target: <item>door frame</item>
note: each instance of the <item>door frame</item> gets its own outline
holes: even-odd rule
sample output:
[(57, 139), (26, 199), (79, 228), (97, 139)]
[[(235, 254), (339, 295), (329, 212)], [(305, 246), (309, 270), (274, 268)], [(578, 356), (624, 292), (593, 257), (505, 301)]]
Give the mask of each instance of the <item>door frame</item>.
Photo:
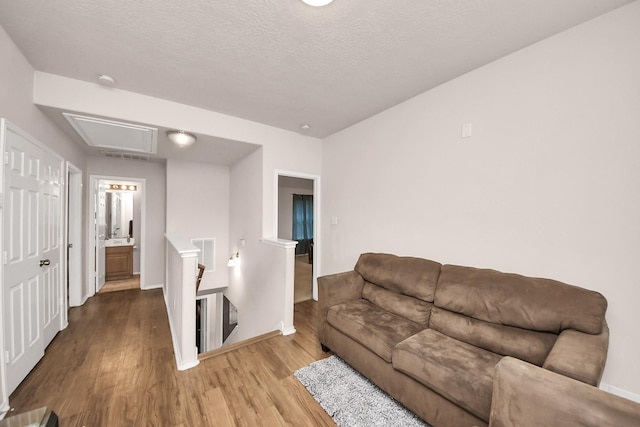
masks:
[[(89, 175), (89, 189), (88, 198), (93, 198), (93, 191), (100, 180), (125, 181), (137, 183), (138, 187), (141, 192), (141, 215), (140, 234), (140, 241), (138, 245), (140, 252), (140, 289), (146, 289), (146, 264), (145, 259), (146, 227), (146, 179), (134, 177), (98, 175)], [(88, 285), (90, 288), (88, 297), (96, 294), (96, 279), (95, 252), (96, 248), (95, 241), (95, 228), (94, 223), (97, 213), (95, 203), (91, 199), (88, 204), (88, 219), (87, 224), (88, 228), (87, 237), (87, 260), (89, 260), (86, 275)]]
[[(7, 373), (5, 357), (4, 332), (5, 327), (4, 322), (4, 291), (0, 288), (0, 420), (10, 411), (9, 398), (7, 390)], [(6, 128), (10, 123), (3, 118), (0, 118), (0, 211), (0, 254), (4, 254), (4, 198), (5, 194), (4, 187), (5, 183), (4, 174), (4, 161), (5, 145), (4, 147)], [(0, 275), (2, 286), (4, 286), (4, 262), (0, 262)]]
[(80, 306), (84, 304), (88, 297), (86, 289), (83, 290), (82, 269), (82, 249), (83, 245), (82, 232), (82, 210), (83, 190), (82, 185), (83, 175), (82, 171), (70, 162), (66, 162), (67, 180), (67, 189), (65, 199), (66, 212), (65, 219), (64, 248), (68, 249), (68, 245), (73, 241), (77, 246), (76, 250), (71, 252), (67, 258), (64, 274), (64, 285), (63, 287), (68, 294), (63, 295), (66, 306), (65, 315), (65, 322), (68, 322), (67, 313), (69, 307)]
[[(274, 226), (274, 236), (278, 237), (278, 216), (279, 186), (278, 182), (280, 176), (305, 179), (313, 181), (314, 227), (314, 240), (313, 261), (312, 284), (312, 296), (315, 301), (318, 301), (318, 286), (317, 282), (318, 274), (321, 269), (321, 209), (320, 184), (321, 176), (282, 170), (276, 170), (275, 175)], [(286, 293), (293, 295), (294, 289), (287, 289)]]

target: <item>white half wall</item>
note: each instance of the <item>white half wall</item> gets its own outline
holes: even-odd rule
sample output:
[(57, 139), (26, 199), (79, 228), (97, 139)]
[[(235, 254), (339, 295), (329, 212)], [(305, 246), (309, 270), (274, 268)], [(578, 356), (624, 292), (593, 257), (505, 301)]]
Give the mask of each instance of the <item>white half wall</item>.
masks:
[[(445, 263), (491, 268), (533, 276), (552, 278), (601, 292), (609, 301), (607, 319), (611, 330), (609, 355), (603, 382), (636, 394), (640, 393), (640, 342), (637, 330), (640, 320), (640, 142), (640, 2), (635, 2), (522, 50), (440, 86), (332, 136), (323, 141), (323, 261), (321, 275), (352, 269), (360, 252), (377, 251), (425, 257)], [(472, 137), (461, 138), (462, 126), (472, 123)]]

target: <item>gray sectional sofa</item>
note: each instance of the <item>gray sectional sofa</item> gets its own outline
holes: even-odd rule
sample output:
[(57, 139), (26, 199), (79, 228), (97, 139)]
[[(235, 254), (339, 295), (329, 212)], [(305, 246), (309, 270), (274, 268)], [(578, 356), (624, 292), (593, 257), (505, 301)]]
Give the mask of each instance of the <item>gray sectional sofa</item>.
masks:
[(425, 259), (382, 254), (367, 253), (361, 255), (353, 271), (318, 278), (320, 313), (319, 339), (325, 350), (331, 350), (380, 387), (434, 427), (451, 426), (488, 426), (492, 400), (494, 368), (504, 356), (511, 356), (589, 385), (598, 385), (605, 365), (609, 333), (605, 318), (607, 300), (599, 293), (548, 279), (533, 278), (491, 270), (442, 264)]

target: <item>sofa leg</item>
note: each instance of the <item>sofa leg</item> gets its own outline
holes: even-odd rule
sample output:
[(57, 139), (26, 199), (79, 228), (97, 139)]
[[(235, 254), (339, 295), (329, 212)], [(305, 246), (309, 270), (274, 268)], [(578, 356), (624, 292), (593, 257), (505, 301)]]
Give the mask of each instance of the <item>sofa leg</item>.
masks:
[(327, 353), (331, 351), (331, 349), (323, 344), (321, 344), (321, 348), (323, 352)]

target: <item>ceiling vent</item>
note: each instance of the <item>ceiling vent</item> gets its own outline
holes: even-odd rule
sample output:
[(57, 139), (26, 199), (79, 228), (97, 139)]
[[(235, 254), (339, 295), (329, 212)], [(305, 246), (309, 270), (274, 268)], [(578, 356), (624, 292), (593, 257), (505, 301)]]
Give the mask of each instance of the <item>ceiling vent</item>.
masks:
[(100, 150), (100, 153), (104, 156), (110, 158), (133, 160), (149, 161), (151, 159), (148, 155), (132, 153), (128, 153), (120, 151), (110, 151)]
[(157, 150), (157, 129), (150, 127), (134, 124), (92, 117), (78, 115), (70, 113), (62, 113), (67, 120), (89, 146), (109, 149), (117, 151), (127, 151), (141, 153), (155, 154)]

